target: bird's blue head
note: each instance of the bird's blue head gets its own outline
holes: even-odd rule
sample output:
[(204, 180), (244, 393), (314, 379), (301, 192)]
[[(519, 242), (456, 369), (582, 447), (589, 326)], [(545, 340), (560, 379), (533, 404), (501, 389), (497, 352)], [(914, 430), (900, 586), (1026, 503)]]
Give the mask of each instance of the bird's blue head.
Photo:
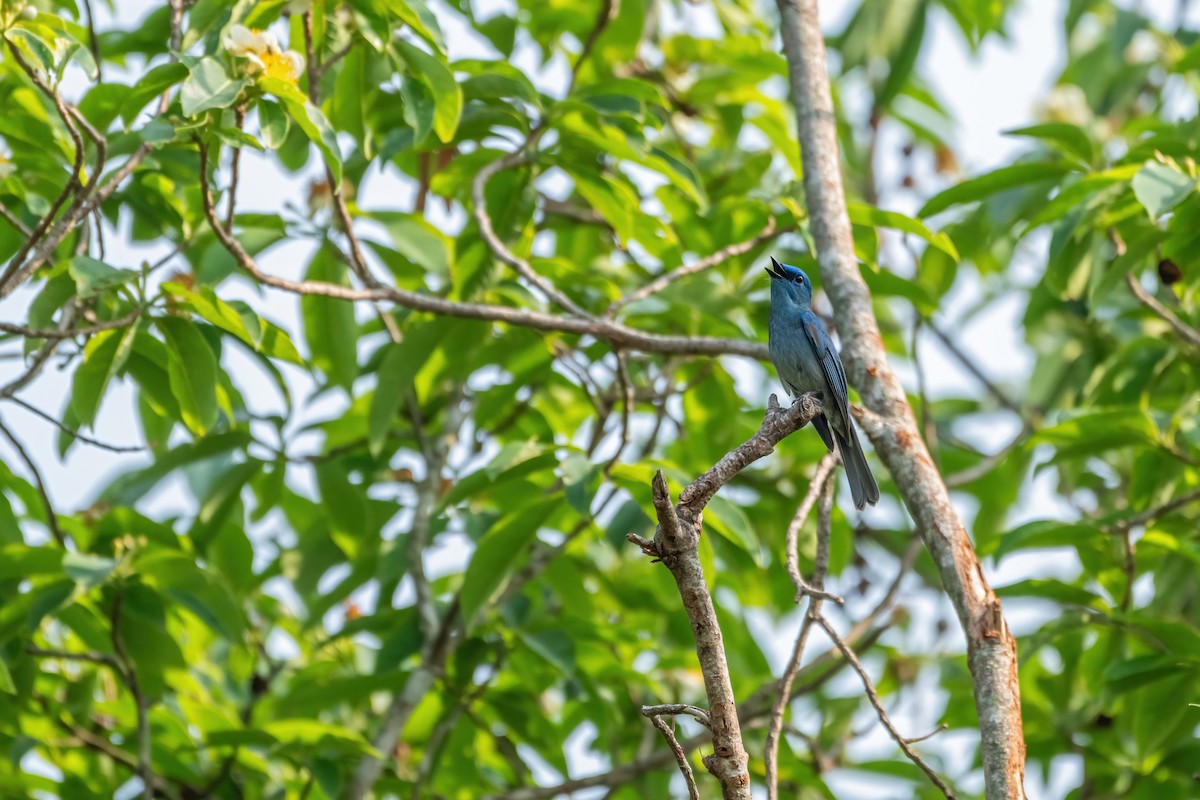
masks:
[(811, 305), (813, 288), (810, 279), (801, 268), (781, 263), (771, 256), (772, 268), (765, 268), (771, 278), (772, 304), (795, 304), (802, 309), (809, 309)]

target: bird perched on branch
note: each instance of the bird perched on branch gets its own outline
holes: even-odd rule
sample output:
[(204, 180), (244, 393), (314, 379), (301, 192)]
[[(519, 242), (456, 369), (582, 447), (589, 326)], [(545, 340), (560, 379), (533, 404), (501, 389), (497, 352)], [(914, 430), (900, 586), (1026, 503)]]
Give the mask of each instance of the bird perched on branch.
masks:
[(823, 324), (811, 308), (813, 287), (808, 277), (800, 268), (780, 263), (772, 256), (772, 267), (766, 270), (771, 278), (771, 302), (769, 322), (769, 352), (784, 387), (794, 397), (810, 392), (821, 395), (823, 412), (811, 421), (829, 451), (837, 450), (847, 474), (855, 507), (860, 510), (867, 504), (875, 505), (880, 497), (878, 487), (867, 463), (850, 415), (847, 382), (839, 355)]

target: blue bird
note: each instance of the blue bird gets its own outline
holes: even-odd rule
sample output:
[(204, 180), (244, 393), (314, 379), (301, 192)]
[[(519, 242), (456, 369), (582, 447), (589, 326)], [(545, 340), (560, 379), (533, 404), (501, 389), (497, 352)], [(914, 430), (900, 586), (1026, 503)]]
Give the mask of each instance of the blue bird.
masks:
[(860, 510), (867, 504), (875, 505), (880, 497), (878, 487), (867, 463), (849, 412), (848, 388), (841, 360), (822, 322), (811, 309), (813, 287), (808, 277), (800, 268), (780, 263), (772, 256), (772, 267), (766, 270), (771, 278), (771, 303), (769, 321), (769, 353), (787, 393), (795, 397), (810, 392), (820, 394), (823, 412), (811, 421), (829, 451), (837, 449), (847, 474), (855, 507)]

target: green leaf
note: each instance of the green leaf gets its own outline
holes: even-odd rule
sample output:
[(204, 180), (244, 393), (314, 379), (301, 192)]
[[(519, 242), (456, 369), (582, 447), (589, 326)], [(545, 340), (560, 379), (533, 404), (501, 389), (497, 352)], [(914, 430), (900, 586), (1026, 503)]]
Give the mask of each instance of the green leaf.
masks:
[(852, 203), (847, 207), (851, 223), (863, 226), (892, 228), (910, 234), (916, 235), (949, 256), (957, 262), (960, 257), (957, 249), (948, 235), (943, 232), (933, 233), (922, 221), (905, 216), (897, 212), (887, 211), (863, 204)]
[(998, 564), (1008, 554), (1018, 551), (1063, 547), (1070, 547), (1092, 549), (1102, 547), (1106, 541), (1105, 535), (1092, 525), (1080, 523), (1068, 523), (1051, 520), (1037, 520), (1023, 525), (993, 540), (996, 543), (991, 553)]
[(16, 688), (13, 682), (11, 674), (7, 665), (4, 659), (0, 657), (0, 692), (12, 695), (16, 695)]
[(259, 79), (259, 85), (263, 90), (272, 94), (279, 98), (288, 114), (306, 136), (321, 152), (327, 165), (333, 174), (335, 183), (340, 183), (342, 172), (342, 159), (334, 131), (321, 111), (310, 103), (295, 85), (277, 78), (264, 77)]
[(130, 355), (138, 328), (135, 324), (125, 328), (102, 331), (91, 338), (85, 348), (83, 362), (75, 371), (72, 383), (71, 408), (78, 422), (82, 425), (91, 426), (112, 378), (122, 370)]
[(876, 109), (886, 109), (890, 107), (894, 99), (898, 96), (912, 74), (924, 42), (927, 13), (927, 3), (921, 2), (913, 12), (909, 25), (902, 38), (902, 44), (899, 50), (891, 59), (886, 80), (876, 96), (874, 105)]
[(374, 211), (365, 215), (384, 224), (389, 233), (396, 251), (425, 271), (440, 275), (448, 275), (454, 258), (454, 241), (419, 215), (393, 211)]
[(125, 473), (113, 481), (101, 494), (101, 499), (113, 505), (133, 505), (145, 496), (162, 480), (175, 471), (185, 466), (224, 456), (232, 451), (244, 449), (250, 441), (250, 434), (246, 429), (224, 433), (214, 434), (192, 442), (181, 444), (159, 454), (151, 465)]
[(1104, 679), (1108, 687), (1116, 693), (1125, 693), (1150, 683), (1184, 672), (1194, 673), (1200, 666), (1200, 660), (1176, 654), (1150, 654), (1114, 662), (1104, 671)]
[(289, 119), (283, 108), (277, 103), (263, 99), (256, 106), (258, 112), (261, 138), (264, 145), (268, 148), (274, 150), (282, 146), (286, 138), (290, 125)]
[(516, 567), (517, 561), (527, 555), (526, 546), (532, 541), (541, 525), (562, 500), (560, 496), (550, 496), (535, 501), (515, 505), (516, 510), (493, 525), (479, 542), (464, 575), (460, 598), (463, 615), (469, 631), (477, 623), (481, 614), (499, 595)]
[(1022, 186), (1053, 181), (1072, 171), (1073, 166), (1063, 163), (1019, 163), (964, 181), (943, 191), (927, 201), (918, 213), (919, 217), (926, 218), (942, 212), (956, 205), (979, 201), (999, 192)]
[(212, 57), (204, 57), (190, 69), (190, 73), (181, 88), (180, 99), (183, 115), (191, 117), (211, 109), (225, 108), (233, 105), (245, 85), (245, 80), (231, 78), (217, 59)]
[(1090, 606), (1101, 599), (1093, 592), (1053, 579), (1029, 579), (1006, 586), (996, 588), (996, 594), (1001, 597), (1035, 597), (1053, 600), (1072, 605)]
[(756, 564), (762, 567), (765, 563), (762, 544), (746, 514), (741, 508), (723, 497), (715, 496), (709, 503), (710, 514), (705, 515), (705, 525), (711, 525), (715, 531), (751, 556)]
[(1095, 156), (1094, 146), (1091, 139), (1085, 130), (1079, 126), (1066, 123), (1048, 123), (1002, 131), (1004, 135), (1034, 138), (1045, 142), (1068, 155), (1076, 157), (1085, 164), (1091, 164)]
[(112, 573), (118, 563), (112, 559), (84, 553), (68, 552), (62, 558), (62, 568), (66, 575), (71, 578), (86, 589), (99, 585)]
[(435, 15), (427, 6), (425, 0), (387, 0), (387, 5), (390, 12), (394, 14), (407, 26), (414, 32), (440, 51), (445, 51), (445, 44), (439, 24)]
[(389, 344), (378, 368), (376, 388), (372, 398), (368, 416), (368, 441), (371, 454), (378, 457), (382, 451), (396, 415), (406, 393), (412, 389), (415, 376), (444, 338), (455, 321), (447, 318), (438, 318), (424, 324), (409, 327), (402, 342)]
[(376, 758), (381, 757), (359, 732), (340, 726), (302, 718), (274, 720), (263, 725), (263, 732), (272, 737), (278, 742), (316, 752), (331, 750), (347, 755), (370, 756)]
[(303, 361), (287, 334), (276, 326), (262, 319), (243, 303), (231, 304), (220, 299), (210, 287), (202, 286), (193, 289), (180, 282), (168, 282), (163, 285), (163, 291), (183, 300), (202, 318), (244, 342), (259, 353), (285, 360), (298, 365), (304, 365)]
[[(358, 327), (355, 317), (354, 304), (332, 298), (306, 294), (301, 301), (305, 335), (314, 365), (328, 376), (336, 384), (350, 392), (354, 381), (358, 375), (357, 351)], [(349, 287), (347, 268), (329, 247), (322, 247), (314, 257), (305, 276), (309, 280), (323, 281)]]
[(120, 116), (128, 130), (134, 120), (150, 101), (191, 74), (184, 64), (176, 62), (154, 67), (142, 76), (122, 102), (120, 108)]
[(131, 270), (115, 268), (101, 261), (83, 255), (70, 258), (68, 270), (71, 277), (75, 280), (79, 296), (83, 298), (94, 297), (109, 288), (127, 283), (137, 278), (138, 273)]
[(434, 103), (433, 130), (442, 142), (451, 142), (461, 117), (463, 103), (461, 89), (453, 74), (444, 62), (402, 39), (397, 39), (394, 43), (399, 56), (430, 90)]
[(178, 401), (184, 424), (195, 434), (203, 435), (217, 422), (219, 411), (217, 399), (217, 360), (211, 348), (200, 331), (193, 323), (174, 317), (167, 317), (154, 320), (166, 343), (170, 354), (167, 363), (167, 370), (172, 393)]
[(1171, 210), (1196, 189), (1196, 180), (1167, 165), (1154, 161), (1148, 161), (1132, 179), (1132, 188), (1137, 199), (1147, 211), (1152, 220), (1156, 220), (1164, 214)]

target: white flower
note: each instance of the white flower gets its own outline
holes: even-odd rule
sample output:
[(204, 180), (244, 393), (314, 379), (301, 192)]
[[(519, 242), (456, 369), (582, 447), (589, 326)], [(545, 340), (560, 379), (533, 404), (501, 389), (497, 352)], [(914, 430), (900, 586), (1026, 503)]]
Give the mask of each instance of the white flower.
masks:
[(1050, 122), (1064, 122), (1084, 127), (1092, 121), (1093, 113), (1084, 92), (1079, 86), (1072, 84), (1062, 84), (1054, 87), (1046, 99), (1035, 106), (1035, 115), (1042, 120)]
[(6, 157), (0, 154), (0, 181), (8, 177), (15, 172), (16, 168), (15, 165)]
[(234, 56), (245, 57), (257, 62), (261, 65), (261, 56), (271, 52), (277, 53), (281, 49), (275, 36), (269, 32), (247, 28), (241, 24), (231, 26), (223, 42), (224, 48)]
[(1139, 30), (1132, 37), (1123, 54), (1125, 62), (1131, 64), (1138, 64), (1155, 61), (1159, 58), (1161, 51), (1158, 40), (1154, 34), (1147, 30)]
[(289, 50), (283, 53), (283, 58), (289, 62), (295, 75), (299, 75), (303, 73), (305, 65), (304, 57), (295, 51)]

